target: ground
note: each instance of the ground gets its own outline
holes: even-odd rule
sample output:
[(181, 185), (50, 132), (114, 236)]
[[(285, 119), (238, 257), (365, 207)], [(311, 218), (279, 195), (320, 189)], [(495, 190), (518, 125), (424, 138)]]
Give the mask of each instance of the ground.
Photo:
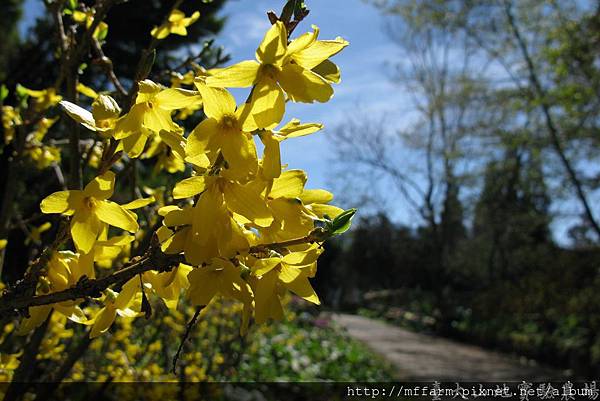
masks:
[(349, 336), (363, 342), (375, 352), (383, 356), (396, 367), (399, 380), (414, 381), (505, 381), (540, 381), (559, 380), (565, 376), (562, 372), (542, 366), (531, 361), (497, 353), (475, 346), (461, 343), (429, 335), (412, 332), (380, 321), (356, 315), (336, 314), (332, 316), (336, 323), (347, 330)]

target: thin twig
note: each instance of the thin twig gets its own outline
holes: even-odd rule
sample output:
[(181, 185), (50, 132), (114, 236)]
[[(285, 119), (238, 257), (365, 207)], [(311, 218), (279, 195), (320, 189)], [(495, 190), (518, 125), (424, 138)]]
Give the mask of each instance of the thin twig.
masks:
[(186, 330), (181, 340), (177, 351), (173, 358), (172, 365), (172, 373), (176, 375), (176, 369), (177, 363), (184, 345), (190, 334), (192, 329), (195, 325), (198, 318), (201, 312), (206, 306), (198, 306), (192, 318), (188, 323), (186, 327)]

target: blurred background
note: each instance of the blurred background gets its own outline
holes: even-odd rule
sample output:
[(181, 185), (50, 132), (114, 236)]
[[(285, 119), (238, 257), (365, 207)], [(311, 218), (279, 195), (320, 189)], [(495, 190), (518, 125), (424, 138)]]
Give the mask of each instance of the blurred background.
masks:
[[(382, 380), (411, 377), (402, 368), (403, 359), (384, 361), (378, 356), (402, 347), (406, 330), (426, 337), (405, 337), (406, 345), (426, 339), (450, 339), (443, 347), (432, 348), (431, 362), (471, 344), (503, 354), (515, 368), (506, 375), (520, 381), (518, 366), (536, 367), (530, 377), (593, 377), (600, 374), (600, 164), (600, 2), (586, 1), (311, 0), (306, 3), (311, 12), (298, 31), (307, 31), (313, 23), (321, 28), (320, 39), (343, 36), (351, 45), (333, 60), (342, 70), (342, 83), (336, 87), (334, 99), (324, 107), (291, 103), (286, 117), (325, 123), (323, 132), (284, 143), (282, 158), (292, 168), (304, 168), (309, 174), (308, 187), (333, 190), (338, 206), (360, 208), (351, 233), (326, 244), (314, 285), (324, 304), (319, 309), (293, 305), (289, 323), (258, 329), (241, 343), (223, 307), (214, 313), (215, 325), (200, 326), (196, 352), (187, 353), (190, 378), (228, 380)], [(198, 54), (207, 39), (213, 42), (199, 63), (208, 67), (251, 58), (269, 23), (264, 11), (282, 6), (276, 1), (217, 0), (205, 3), (186, 1), (181, 8), (188, 14), (200, 7), (202, 16), (185, 38), (170, 36), (161, 46), (154, 70), (169, 69), (188, 56)], [(56, 73), (52, 52), (51, 20), (40, 0), (4, 0), (0, 5), (0, 80), (10, 88), (18, 83), (35, 89), (46, 87)], [(149, 33), (168, 7), (158, 1), (132, 0), (115, 8), (108, 16), (109, 34), (105, 52), (112, 59), (118, 75), (129, 76)], [(160, 362), (141, 360), (139, 367), (122, 361), (115, 338), (97, 342), (114, 351), (118, 362), (156, 378), (164, 370)], [(111, 85), (92, 65), (82, 72), (82, 80), (101, 90)], [(362, 323), (388, 331), (388, 344), (377, 343), (359, 331)], [(161, 336), (147, 333), (136, 352), (152, 347)], [(475, 378), (446, 365), (446, 377)], [(223, 336), (219, 350), (208, 356), (208, 349)], [(39, 173), (24, 180), (42, 187)], [(483, 376), (498, 366), (480, 366)]]

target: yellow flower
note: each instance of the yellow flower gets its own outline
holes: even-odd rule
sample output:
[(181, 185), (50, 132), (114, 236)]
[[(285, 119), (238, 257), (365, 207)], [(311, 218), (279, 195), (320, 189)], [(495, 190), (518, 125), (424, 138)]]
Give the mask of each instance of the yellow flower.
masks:
[(187, 198), (195, 196), (207, 190), (213, 190), (223, 195), (225, 201), (225, 205), (229, 211), (244, 217), (244, 223), (253, 223), (257, 226), (264, 227), (270, 226), (273, 221), (273, 216), (266, 203), (265, 199), (261, 197), (262, 188), (258, 188), (251, 183), (244, 185), (221, 177), (211, 176), (194, 176), (177, 183), (173, 191), (173, 198), (178, 199)]
[[(73, 20), (81, 24), (85, 24), (86, 28), (90, 28), (94, 20), (94, 10), (90, 9), (88, 12), (84, 12), (77, 10), (73, 11), (72, 16)], [(98, 25), (93, 34), (94, 37), (99, 40), (102, 40), (106, 38), (108, 31), (108, 25), (103, 21), (98, 24)]]
[(303, 251), (290, 253), (286, 255), (257, 260), (252, 269), (253, 278), (250, 282), (254, 293), (255, 301), (255, 318), (257, 323), (264, 323), (267, 319), (272, 318), (279, 320), (283, 315), (280, 297), (281, 290), (286, 289), (306, 300), (315, 304), (320, 304), (319, 299), (307, 278), (314, 276), (316, 261), (322, 251), (318, 245), (312, 245)]
[(271, 128), (282, 120), (285, 108), (284, 91), (292, 101), (311, 103), (315, 101), (327, 102), (333, 96), (332, 82), (339, 82), (339, 73), (336, 65), (327, 60), (342, 50), (349, 43), (341, 38), (325, 41), (317, 40), (319, 29), (313, 26), (313, 33), (305, 33), (288, 44), (288, 35), (284, 24), (279, 20), (269, 29), (256, 52), (256, 61), (245, 61), (223, 69), (213, 70), (206, 80), (207, 85), (218, 87), (246, 87), (255, 85), (251, 99), (252, 109), (251, 113), (257, 128)]
[[(168, 206), (159, 210), (160, 214), (164, 216), (163, 227), (157, 232), (163, 252), (170, 254), (183, 252), (188, 263), (195, 266), (205, 263), (214, 257), (220, 256), (228, 258), (235, 256), (239, 252), (248, 249), (249, 245), (247, 237), (248, 233), (234, 220), (225, 206), (223, 195), (216, 187), (214, 185), (203, 193), (194, 207), (188, 206), (182, 209), (175, 206)], [(167, 227), (177, 227), (176, 232)]]
[(84, 253), (89, 253), (97, 239), (103, 222), (130, 232), (136, 232), (139, 228), (134, 214), (118, 204), (107, 200), (112, 196), (114, 190), (115, 174), (109, 171), (93, 179), (83, 190), (58, 191), (48, 196), (41, 203), (41, 212), (46, 213), (58, 213), (68, 216), (72, 216), (70, 226), (71, 235), (78, 250)]
[(169, 132), (178, 132), (182, 130), (172, 121), (171, 114), (174, 110), (185, 108), (202, 101), (196, 92), (179, 88), (165, 88), (149, 80), (145, 80), (139, 83), (139, 91), (136, 99), (136, 103), (126, 115), (120, 118), (115, 127), (115, 139), (122, 140), (124, 149), (130, 157), (138, 157), (144, 149), (147, 140), (151, 133), (159, 134), (163, 130)]
[(33, 160), (37, 169), (42, 170), (50, 166), (55, 163), (58, 164), (61, 160), (61, 156), (60, 149), (53, 146), (49, 146), (41, 145), (33, 148), (27, 149), (25, 153)]
[(105, 301), (105, 305), (92, 320), (88, 321), (87, 324), (93, 324), (90, 333), (90, 338), (95, 338), (107, 331), (115, 320), (117, 314), (127, 317), (136, 317), (140, 312), (129, 307), (140, 292), (141, 289), (139, 277), (136, 276), (123, 285), (121, 292), (117, 293), (109, 289), (106, 290), (107, 294)]
[(158, 157), (155, 167), (155, 172), (157, 173), (164, 169), (171, 174), (185, 170), (185, 163), (184, 165), (186, 139), (182, 135), (180, 131), (176, 132), (163, 131), (156, 135), (152, 136), (150, 144), (142, 156), (143, 159)]
[(151, 35), (157, 39), (164, 39), (171, 33), (183, 36), (187, 36), (187, 30), (186, 28), (196, 21), (200, 17), (200, 13), (197, 11), (193, 13), (190, 17), (185, 17), (185, 14), (181, 11), (176, 9), (172, 11), (168, 18), (167, 22), (159, 26), (152, 28)]
[(110, 136), (110, 131), (113, 130), (121, 112), (121, 108), (113, 98), (107, 95), (98, 95), (94, 100), (92, 104), (92, 112), (82, 108), (77, 105), (67, 101), (61, 101), (60, 104), (65, 112), (73, 119), (88, 129), (96, 132), (105, 138)]
[(22, 121), (19, 112), (11, 106), (6, 105), (1, 107), (2, 119), (2, 123), (4, 130), (4, 140), (5, 144), (9, 144), (14, 139), (15, 135), (15, 130), (16, 126), (21, 125)]
[(186, 148), (187, 161), (200, 167), (207, 168), (206, 155), (213, 163), (220, 151), (228, 165), (227, 174), (229, 178), (242, 178), (257, 171), (258, 162), (255, 144), (251, 135), (246, 132), (245, 125), (247, 114), (244, 107), (236, 108), (236, 102), (232, 95), (225, 89), (209, 87), (197, 80), (196, 84), (204, 101), (204, 112), (207, 118), (198, 125), (189, 135)]
[(213, 258), (207, 266), (199, 267), (192, 270), (188, 275), (189, 286), (188, 295), (191, 301), (195, 305), (204, 306), (209, 304), (214, 297), (218, 295), (239, 300), (244, 304), (243, 322), (240, 331), (245, 332), (247, 328), (251, 311), (251, 305), (252, 299), (250, 286), (241, 278), (240, 269), (233, 265), (231, 261), (219, 258)]
[(189, 288), (188, 274), (192, 269), (192, 267), (184, 264), (180, 264), (169, 272), (158, 273), (154, 271), (145, 272), (143, 277), (144, 281), (151, 284), (152, 288), (159, 297), (163, 299), (168, 308), (175, 309), (177, 306), (181, 290)]
[(21, 92), (30, 96), (34, 99), (34, 108), (36, 112), (41, 112), (57, 104), (62, 100), (61, 96), (57, 94), (55, 88), (49, 88), (42, 90), (34, 90), (26, 88), (20, 85), (18, 85), (17, 91)]
[(7, 239), (0, 239), (0, 251), (4, 250), (6, 247), (8, 243)]
[(29, 235), (25, 240), (25, 244), (27, 245), (32, 242), (39, 243), (41, 242), (41, 234), (46, 231), (50, 229), (52, 225), (50, 222), (46, 222), (39, 226), (35, 227), (34, 227), (30, 230)]

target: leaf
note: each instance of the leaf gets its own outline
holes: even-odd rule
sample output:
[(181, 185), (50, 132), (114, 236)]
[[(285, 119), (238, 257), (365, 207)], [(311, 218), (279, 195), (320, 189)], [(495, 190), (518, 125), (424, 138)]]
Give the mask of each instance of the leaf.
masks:
[(0, 87), (0, 103), (4, 101), (7, 97), (9, 93), (9, 91), (6, 85), (2, 84)]
[(75, 10), (78, 6), (78, 0), (68, 0), (67, 5), (68, 6), (70, 10)]
[(144, 292), (142, 288), (142, 296), (141, 311), (144, 312), (145, 319), (149, 319), (152, 315), (152, 309), (151, 305), (146, 296), (145, 291)]
[(329, 228), (332, 235), (339, 235), (347, 231), (351, 227), (352, 219), (356, 213), (358, 209), (353, 208), (345, 211), (336, 217), (331, 223)]

